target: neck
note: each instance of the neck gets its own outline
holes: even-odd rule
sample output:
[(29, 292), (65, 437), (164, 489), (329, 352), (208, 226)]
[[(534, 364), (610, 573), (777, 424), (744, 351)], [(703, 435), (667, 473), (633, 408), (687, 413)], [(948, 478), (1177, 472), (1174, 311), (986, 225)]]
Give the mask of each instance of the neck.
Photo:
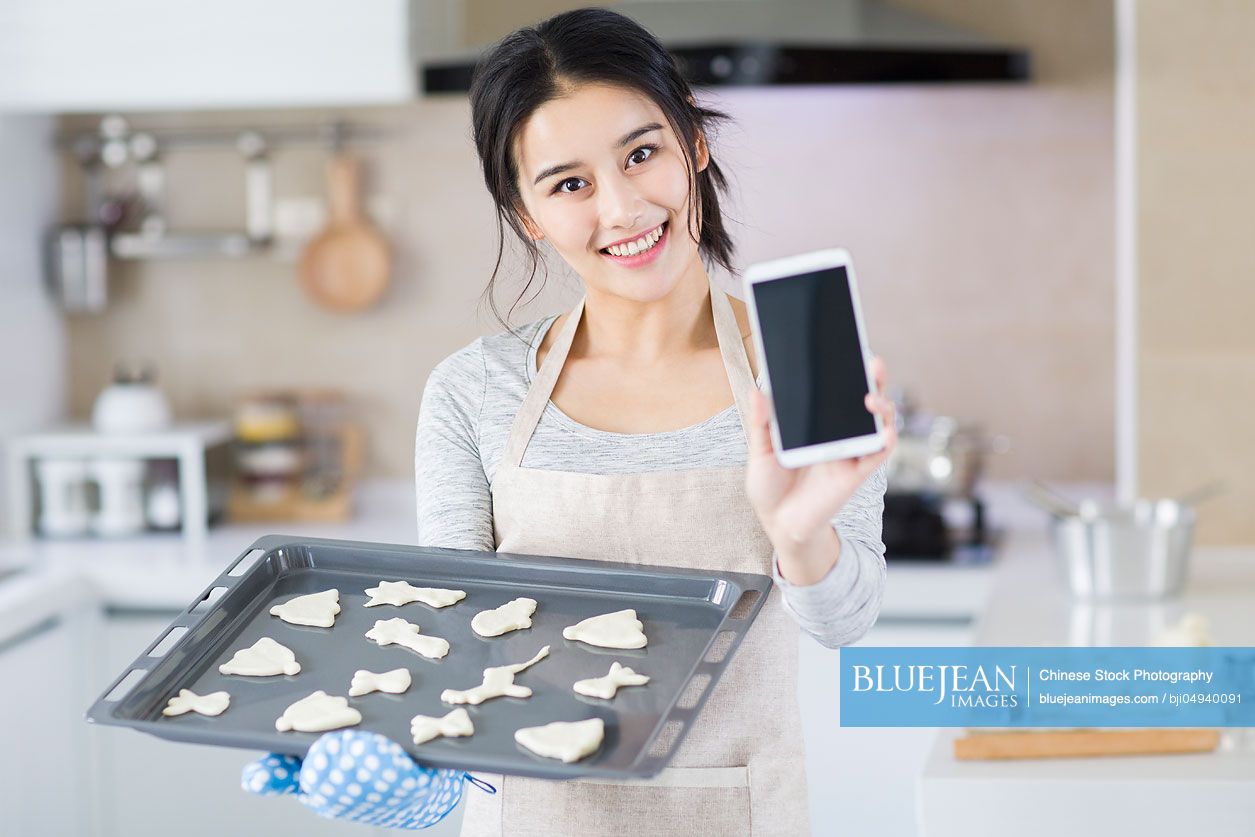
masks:
[(709, 299), (710, 283), (701, 259), (695, 259), (695, 266), (687, 270), (669, 293), (657, 300), (639, 301), (588, 287), (583, 320), (572, 344), (572, 353), (584, 358), (607, 357), (623, 361), (649, 363), (717, 345)]

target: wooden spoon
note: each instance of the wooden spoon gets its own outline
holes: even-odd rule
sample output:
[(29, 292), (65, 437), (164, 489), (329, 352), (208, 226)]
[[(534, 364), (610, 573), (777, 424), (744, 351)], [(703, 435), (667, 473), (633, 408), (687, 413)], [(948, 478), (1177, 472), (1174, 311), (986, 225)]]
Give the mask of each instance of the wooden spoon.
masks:
[(360, 206), (357, 160), (341, 152), (331, 159), (328, 169), (330, 216), (327, 226), (305, 246), (299, 266), (300, 279), (307, 293), (321, 305), (342, 312), (358, 311), (371, 306), (382, 295), (389, 281), (390, 255), (386, 241), (365, 219)]

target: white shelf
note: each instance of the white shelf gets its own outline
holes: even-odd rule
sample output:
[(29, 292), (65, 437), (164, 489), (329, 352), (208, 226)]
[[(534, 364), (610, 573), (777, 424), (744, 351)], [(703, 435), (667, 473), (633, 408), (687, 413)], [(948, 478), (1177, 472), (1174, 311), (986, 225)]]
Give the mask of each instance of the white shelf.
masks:
[(69, 424), (11, 437), (7, 442), (9, 515), (11, 534), (21, 540), (32, 536), (33, 499), (31, 463), (41, 458), (59, 458), (128, 457), (140, 459), (177, 459), (183, 538), (200, 543), (206, 538), (208, 509), (205, 457), (207, 449), (229, 442), (233, 436), (231, 423), (226, 420), (174, 423), (168, 429), (138, 433), (100, 433), (85, 423)]
[(9, 441), (10, 451), (18, 450), (32, 456), (73, 456), (122, 455), (156, 458), (176, 455), (188, 445), (195, 445), (203, 449), (229, 441), (232, 437), (231, 423), (226, 420), (178, 423), (165, 430), (136, 433), (100, 433), (85, 423), (73, 423), (15, 437)]

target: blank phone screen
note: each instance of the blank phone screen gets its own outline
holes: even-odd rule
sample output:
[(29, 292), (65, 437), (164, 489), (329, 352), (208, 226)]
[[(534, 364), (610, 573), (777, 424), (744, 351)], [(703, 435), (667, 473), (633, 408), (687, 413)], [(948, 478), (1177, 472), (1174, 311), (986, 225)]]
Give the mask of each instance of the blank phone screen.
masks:
[(783, 449), (793, 449), (876, 433), (875, 420), (863, 402), (868, 390), (847, 272), (843, 266), (754, 284), (753, 292)]

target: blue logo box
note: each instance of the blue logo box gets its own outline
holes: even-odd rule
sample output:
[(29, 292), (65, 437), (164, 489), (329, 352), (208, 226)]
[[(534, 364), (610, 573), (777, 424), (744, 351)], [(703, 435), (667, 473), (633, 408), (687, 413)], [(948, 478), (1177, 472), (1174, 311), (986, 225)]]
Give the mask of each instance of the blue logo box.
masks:
[(1065, 647), (855, 647), (840, 650), (840, 725), (846, 727), (1255, 727), (1255, 647), (1173, 647), (1169, 648)]

